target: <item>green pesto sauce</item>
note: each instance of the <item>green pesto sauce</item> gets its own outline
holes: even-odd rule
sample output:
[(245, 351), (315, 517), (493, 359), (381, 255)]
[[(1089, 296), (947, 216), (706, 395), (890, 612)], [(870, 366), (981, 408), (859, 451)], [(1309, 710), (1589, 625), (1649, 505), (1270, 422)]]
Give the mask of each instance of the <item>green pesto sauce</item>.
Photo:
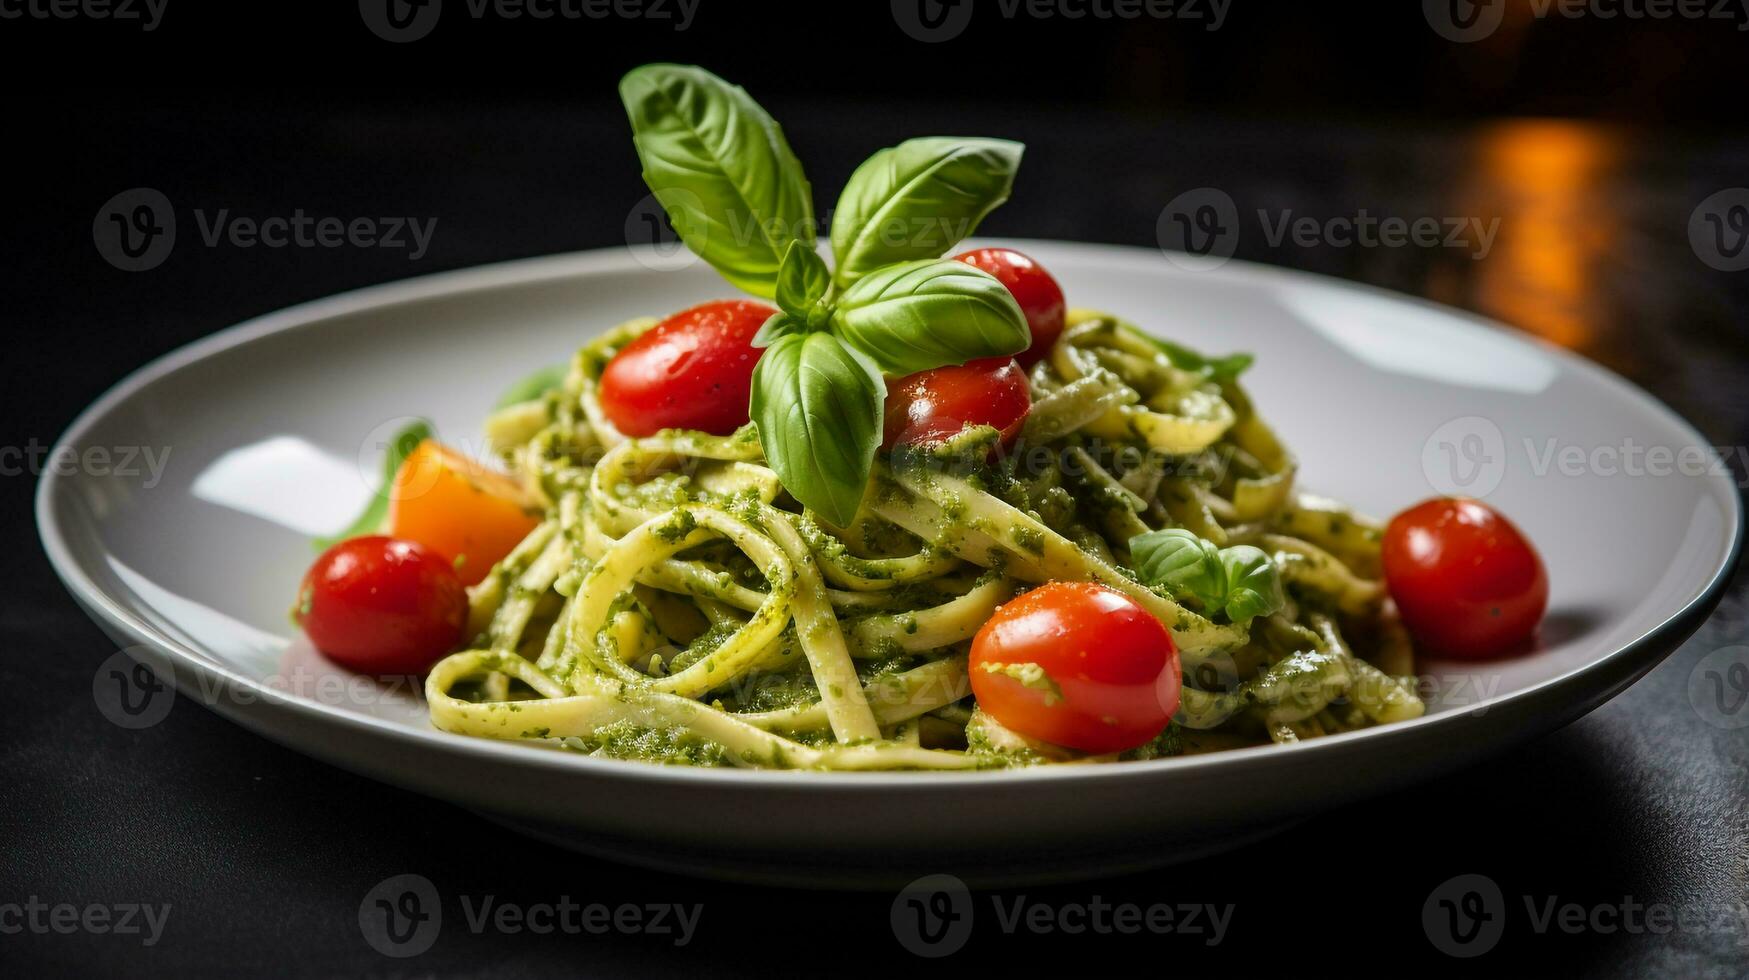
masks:
[(590, 735), (570, 741), (569, 748), (597, 757), (671, 765), (718, 767), (731, 764), (727, 749), (720, 744), (701, 737), (682, 727), (660, 728), (638, 725), (628, 722), (618, 722), (598, 729)]
[(1003, 675), (1017, 682), (1028, 689), (1040, 692), (1043, 696), (1043, 702), (1047, 707), (1063, 700), (1062, 690), (1041, 665), (1032, 662), (1016, 663), (999, 663), (992, 661), (986, 661), (980, 666), (986, 673)]
[(671, 658), (668, 665), (670, 672), (677, 672), (686, 668), (714, 653), (740, 628), (736, 623), (720, 623), (712, 625)]
[(735, 710), (757, 712), (777, 711), (805, 707), (819, 701), (819, 692), (811, 674), (804, 669), (769, 673), (756, 674), (739, 679), (723, 689), (732, 693)]
[(1175, 722), (1170, 724), (1156, 738), (1141, 746), (1126, 751), (1120, 754), (1120, 760), (1130, 761), (1172, 757), (1182, 754), (1183, 750), (1182, 732)]
[(1045, 541), (1043, 532), (1037, 528), (1017, 524), (1012, 531), (1012, 538), (1015, 545), (1034, 555), (1042, 555)]
[(977, 759), (980, 768), (995, 769), (1023, 767), (1044, 764), (1050, 761), (1045, 756), (1030, 748), (1015, 746), (999, 746), (993, 743), (985, 730), (974, 725), (966, 729), (967, 753)]

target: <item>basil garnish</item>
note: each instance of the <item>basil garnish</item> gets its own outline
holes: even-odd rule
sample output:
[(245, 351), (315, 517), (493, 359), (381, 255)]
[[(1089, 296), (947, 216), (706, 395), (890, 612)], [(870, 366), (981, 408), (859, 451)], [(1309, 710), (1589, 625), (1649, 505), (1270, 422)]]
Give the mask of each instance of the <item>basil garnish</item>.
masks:
[(811, 245), (815, 237), (811, 192), (801, 167), (776, 123), (745, 91), (696, 66), (652, 64), (631, 71), (620, 82), (620, 94), (631, 123), (644, 178), (685, 244), (737, 287), (767, 299), (774, 295), (776, 272), (790, 243), (800, 239)]
[(1133, 565), (1144, 582), (1165, 587), (1174, 594), (1195, 596), (1213, 611), (1219, 609), (1226, 593), (1226, 575), (1217, 546), (1184, 529), (1167, 529), (1136, 536), (1130, 543)]
[(914, 139), (877, 152), (855, 170), (840, 196), (830, 232), (836, 262), (834, 283), (842, 289), (885, 264), (938, 257), (974, 231), (980, 221), (1009, 195), (1023, 151), (1022, 144), (1000, 139), (930, 137)]
[(884, 267), (860, 279), (842, 294), (830, 323), (830, 330), (867, 355), (887, 374), (903, 375), (984, 357), (1010, 355), (1027, 349), (1031, 334), (1023, 314), (1005, 286), (989, 274), (967, 264), (950, 260), (929, 260)]
[(1163, 353), (1173, 365), (1181, 370), (1197, 373), (1218, 384), (1229, 384), (1254, 363), (1254, 355), (1244, 352), (1215, 357), (1205, 355), (1177, 343), (1157, 337), (1131, 325), (1124, 324), (1133, 334), (1143, 338)]
[(751, 340), (751, 345), (756, 348), (767, 348), (779, 338), (787, 335), (809, 333), (806, 321), (797, 318), (786, 312), (780, 311), (767, 319)]
[(880, 151), (855, 171), (840, 200), (831, 235), (838, 268), (834, 274), (816, 252), (810, 187), (779, 127), (744, 91), (697, 67), (659, 64), (633, 69), (619, 85), (647, 182), (686, 245), (736, 286), (780, 306), (752, 339), (764, 351), (755, 368), (750, 410), (769, 464), (792, 495), (830, 522), (850, 521), (865, 489), (881, 433), (886, 374), (901, 375), (1025, 350), (1031, 341), (1027, 324), (1012, 296), (994, 277), (965, 264), (934, 259), (970, 233), (1008, 195), (1023, 151), (1021, 144), (995, 139), (923, 137)]
[(789, 333), (773, 341), (755, 366), (750, 412), (759, 430), (766, 458), (792, 496), (833, 525), (846, 526), (853, 519), (868, 483), (868, 476), (881, 433), (886, 384), (873, 363), (829, 333)]
[(1270, 615), (1285, 606), (1285, 598), (1276, 567), (1264, 552), (1252, 546), (1240, 545), (1221, 550), (1221, 562), (1226, 572), (1227, 592), (1225, 611), (1232, 622), (1241, 622), (1260, 615)]
[(1153, 531), (1131, 538), (1130, 547), (1133, 565), (1144, 583), (1164, 587), (1175, 596), (1195, 598), (1209, 614), (1224, 611), (1230, 621), (1237, 623), (1279, 611), (1286, 603), (1276, 566), (1263, 551), (1244, 544), (1222, 549), (1187, 530), (1174, 528)]
[(494, 411), (514, 405), (539, 399), (547, 392), (562, 387), (569, 369), (564, 363), (542, 367), (520, 379), (504, 391), (494, 406)]

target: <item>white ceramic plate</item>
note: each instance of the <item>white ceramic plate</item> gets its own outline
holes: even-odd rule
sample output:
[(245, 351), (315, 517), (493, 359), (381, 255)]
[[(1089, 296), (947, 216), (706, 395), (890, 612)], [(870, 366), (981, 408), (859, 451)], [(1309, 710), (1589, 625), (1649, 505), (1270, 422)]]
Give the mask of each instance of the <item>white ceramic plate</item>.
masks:
[[(344, 526), (372, 492), (380, 444), (405, 416), (429, 416), (448, 440), (469, 445), (499, 391), (534, 367), (564, 359), (592, 333), (632, 316), (663, 313), (730, 292), (706, 266), (620, 249), (518, 262), (382, 286), (294, 308), (235, 327), (156, 361), (127, 378), (77, 419), (58, 447), (88, 462), (44, 477), (36, 508), (46, 552), (74, 596), (118, 643), (174, 681), (178, 702), (197, 701), (281, 743), (365, 775), (465, 805), (565, 846), (679, 870), (824, 884), (884, 882), (942, 870), (988, 881), (1087, 875), (1187, 858), (1258, 836), (1313, 811), (1448, 771), (1570, 721), (1627, 687), (1690, 635), (1716, 602), (1738, 550), (1743, 520), (1737, 490), (1696, 431), (1648, 395), (1589, 363), (1442, 307), (1318, 277), (1235, 263), (1213, 272), (1182, 272), (1155, 251), (1028, 241), (1020, 246), (1054, 270), (1074, 304), (1108, 309), (1197, 348), (1257, 353), (1248, 388), (1302, 460), (1302, 484), (1383, 516), (1442, 490), (1484, 495), (1530, 533), (1548, 564), (1553, 594), (1540, 650), (1522, 659), (1482, 665), (1429, 664), (1435, 710), (1420, 720), (1302, 743), (1143, 763), (998, 772), (861, 774), (694, 770), (595, 760), (532, 746), (455, 737), (430, 728), (416, 694), (352, 678), (314, 654), (285, 613), (311, 555), (310, 534)], [(121, 466), (129, 447), (150, 448), (163, 467), (155, 479), (143, 455)]]

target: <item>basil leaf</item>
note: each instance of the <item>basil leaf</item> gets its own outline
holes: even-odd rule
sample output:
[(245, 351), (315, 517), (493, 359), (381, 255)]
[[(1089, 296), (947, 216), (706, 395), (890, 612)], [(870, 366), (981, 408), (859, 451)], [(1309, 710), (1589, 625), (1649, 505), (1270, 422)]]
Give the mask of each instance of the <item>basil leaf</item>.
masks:
[(505, 390), (494, 406), (494, 411), (514, 405), (539, 399), (547, 392), (561, 387), (568, 373), (568, 365), (558, 364), (541, 368), (520, 379)]
[(390, 487), (403, 461), (418, 445), (433, 435), (431, 424), (422, 419), (411, 423), (398, 432), (386, 447), (383, 462), (383, 476), (380, 488), (373, 496), (363, 513), (348, 527), (334, 536), (316, 538), (313, 543), (318, 551), (325, 550), (340, 542), (354, 537), (378, 533), (388, 516)]
[(1267, 555), (1259, 549), (1248, 545), (1240, 545), (1221, 550), (1221, 561), (1226, 573), (1228, 594), (1225, 609), (1229, 620), (1236, 623), (1245, 621), (1260, 615), (1270, 615), (1284, 607), (1286, 601), (1277, 568)]
[(1024, 147), (1020, 143), (997, 139), (932, 137), (913, 139), (875, 153), (853, 173), (839, 199), (831, 227), (831, 241), (836, 260), (835, 283), (843, 288), (882, 265), (939, 256), (973, 232), (982, 219), (1008, 198)]
[(773, 298), (780, 261), (792, 240), (815, 241), (810, 186), (776, 122), (743, 90), (696, 66), (653, 64), (632, 70), (620, 82), (620, 94), (630, 120), (644, 178), (683, 241), (737, 287), (761, 297)]
[(1177, 368), (1201, 374), (1217, 383), (1227, 383), (1233, 381), (1254, 363), (1254, 356), (1248, 353), (1238, 353), (1212, 358), (1200, 354), (1169, 341), (1155, 338), (1154, 342)]
[(1010, 355), (1025, 350), (1031, 341), (1027, 322), (1009, 291), (995, 277), (964, 263), (948, 260), (926, 260), (884, 267), (860, 279), (842, 294), (830, 320), (830, 331), (873, 360), (882, 373), (899, 376), (980, 358)]
[(1227, 595), (1227, 574), (1221, 560), (1220, 548), (1187, 530), (1175, 528), (1149, 532), (1132, 538), (1129, 543), (1133, 566), (1144, 582), (1165, 587), (1174, 594), (1195, 596), (1210, 613), (1223, 609)]
[(1164, 529), (1135, 536), (1129, 541), (1133, 566), (1145, 584), (1167, 587), (1175, 596), (1196, 598), (1209, 615), (1224, 611), (1230, 621), (1237, 623), (1279, 611), (1286, 603), (1277, 568), (1264, 551), (1246, 544), (1222, 549), (1184, 529)]
[(880, 441), (886, 384), (873, 363), (827, 332), (782, 335), (761, 355), (754, 372), (750, 412), (759, 432), (766, 459), (789, 493), (832, 525), (844, 526), (851, 522), (867, 487), (874, 454)]
[(810, 328), (824, 324), (831, 310), (824, 302), (831, 285), (830, 273), (824, 262), (810, 244), (796, 241), (790, 244), (780, 265), (776, 283), (776, 301), (784, 311), (807, 323)]
[(1157, 337), (1131, 324), (1126, 323), (1122, 325), (1133, 334), (1144, 339), (1163, 353), (1174, 366), (1182, 370), (1198, 373), (1217, 383), (1224, 384), (1232, 382), (1255, 362), (1251, 353), (1237, 353), (1216, 357), (1209, 357), (1177, 343)]
[(755, 334), (749, 343), (756, 348), (768, 348), (778, 339), (786, 335), (806, 333), (808, 329), (804, 321), (800, 320), (788, 313), (780, 311), (766, 320)]

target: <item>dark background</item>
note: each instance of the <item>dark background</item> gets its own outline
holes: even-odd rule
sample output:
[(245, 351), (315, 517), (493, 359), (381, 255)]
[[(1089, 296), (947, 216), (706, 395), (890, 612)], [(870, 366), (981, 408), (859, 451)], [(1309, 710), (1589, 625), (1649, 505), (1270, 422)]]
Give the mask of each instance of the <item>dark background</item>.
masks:
[[(909, 136), (937, 132), (1010, 136), (1030, 144), (1014, 199), (984, 225), (985, 234), (1153, 245), (1161, 206), (1189, 188), (1219, 187), (1245, 208), (1292, 209), (1296, 214), (1499, 217), (1500, 240), (1484, 259), (1450, 248), (1307, 247), (1243, 236), (1238, 257), (1328, 273), (1453, 303), (1578, 350), (1650, 388), (1724, 447), (1749, 443), (1749, 274), (1709, 267), (1687, 238), (1691, 213), (1714, 192), (1749, 185), (1743, 97), (1749, 20), (1537, 17), (1529, 2), (1503, 3), (1502, 26), (1483, 42), (1455, 44), (1436, 33), (1420, 4), (1232, 4), (1219, 31), (1203, 20), (1008, 19), (984, 0), (960, 37), (924, 44), (903, 33), (888, 3), (701, 2), (687, 31), (670, 21), (474, 19), (454, 0), (425, 39), (393, 45), (367, 31), (355, 3), (169, 3), (158, 29), (89, 19), (0, 18), (1, 145), (9, 174), (0, 234), (6, 348), (0, 443), (45, 446), (100, 392), (152, 357), (250, 316), (360, 285), (491, 261), (624, 243), (627, 215), (644, 193), (612, 85), (624, 70), (648, 60), (697, 61), (745, 85), (783, 122), (824, 206), (863, 155)], [(960, 954), (940, 963), (911, 958), (887, 927), (891, 895), (806, 894), (700, 882), (601, 864), (503, 834), (470, 814), (324, 767), (191, 708), (139, 733), (109, 725), (91, 701), (91, 674), (114, 649), (74, 608), (43, 560), (29, 512), (33, 475), (0, 476), (5, 592), (0, 594), (0, 902), (171, 902), (169, 930), (155, 948), (121, 936), (0, 935), (0, 966), (77, 974), (201, 973), (607, 975), (768, 971), (889, 974), (916, 969), (1110, 968), (1120, 955), (1159, 972), (1508, 970), (1536, 959), (1579, 975), (1749, 976), (1749, 909), (1732, 929), (1662, 935), (1533, 933), (1522, 901), (1659, 904), (1711, 914), (1749, 902), (1749, 731), (1711, 728), (1687, 703), (1688, 675), (1701, 656), (1749, 636), (1742, 576), (1702, 632), (1632, 690), (1573, 726), (1466, 773), (1321, 817), (1242, 852), (1123, 879), (1023, 891), (1034, 900), (1234, 903), (1232, 932), (1213, 950), (1190, 936), (976, 935)], [(439, 222), (428, 255), (377, 249), (203, 247), (190, 220), (169, 260), (146, 273), (119, 272), (93, 246), (92, 220), (113, 194), (155, 187), (179, 207), (254, 216), (414, 216)], [(699, 938), (676, 951), (656, 937), (473, 936), (460, 927), (459, 893), (512, 901), (703, 902)], [(449, 924), (432, 951), (406, 962), (381, 958), (359, 937), (357, 905), (373, 884), (402, 871), (426, 875), (446, 895)], [(1514, 913), (1501, 944), (1479, 962), (1442, 957), (1422, 930), (1421, 905), (1440, 882), (1470, 872), (1498, 881)]]

